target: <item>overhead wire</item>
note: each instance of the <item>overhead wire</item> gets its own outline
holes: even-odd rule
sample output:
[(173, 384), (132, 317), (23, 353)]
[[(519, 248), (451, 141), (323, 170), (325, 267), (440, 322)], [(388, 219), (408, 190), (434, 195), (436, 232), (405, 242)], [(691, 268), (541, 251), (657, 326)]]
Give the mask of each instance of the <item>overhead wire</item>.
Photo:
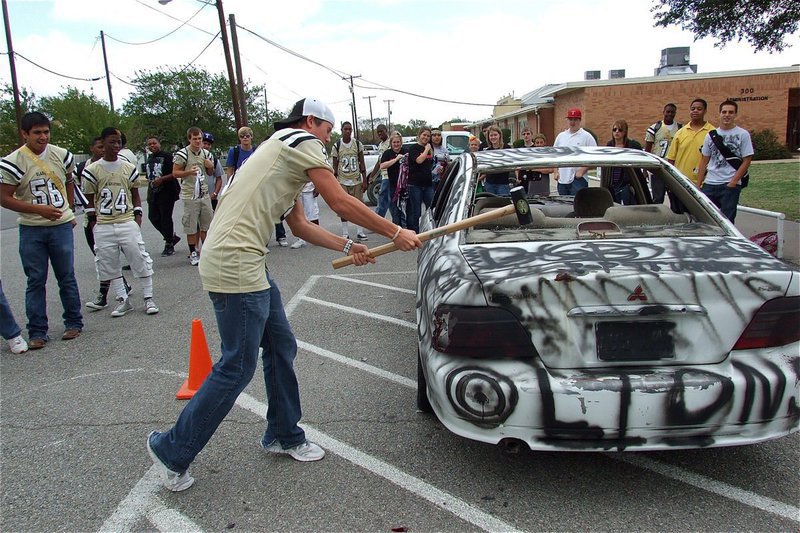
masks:
[(177, 73), (181, 73), (187, 70), (193, 63), (199, 59), (217, 38), (221, 34), (218, 31), (212, 38), (194, 59), (193, 59), (186, 65)]
[[(386, 86), (382, 84), (361, 78), (363, 81), (374, 85), (374, 87), (369, 87), (353, 83), (356, 87), (372, 90), (383, 90), (395, 92), (419, 98), (446, 103), (475, 106), (492, 107), (496, 105), (495, 103), (479, 103), (458, 101), (424, 95)], [(342, 78), (350, 78), (351, 74), (335, 69), (292, 50), (237, 23), (237, 27), (242, 29), (269, 44), (293, 56), (316, 65)]]
[[(56, 72), (46, 67), (45, 67), (26, 57), (22, 54), (14, 50), (14, 55), (43, 70), (54, 75), (61, 77), (78, 81), (83, 81), (92, 82), (101, 80), (105, 78), (105, 76), (100, 76), (92, 78), (81, 78), (67, 75)], [(8, 52), (0, 52), (4, 55), (8, 55)]]
[[(181, 20), (177, 18), (150, 5), (146, 3), (141, 0), (134, 0), (138, 3), (149, 9), (150, 9), (162, 15), (177, 21)], [(208, 35), (212, 35), (212, 33), (202, 28), (195, 26), (191, 24), (187, 24), (188, 26), (207, 34)]]
[(334, 74), (338, 77), (349, 77), (349, 74), (335, 69), (305, 56), (267, 38), (237, 23), (237, 27), (242, 29), (256, 37), (281, 50), (293, 56), (316, 65)]
[(128, 42), (114, 37), (105, 32), (105, 36), (114, 41), (127, 45), (147, 45), (161, 40), (173, 34), (186, 25), (204, 9), (209, 5), (204, 3), (203, 6), (190, 17), (184, 21), (177, 27), (171, 31), (164, 35), (155, 39), (149, 41), (141, 42)]

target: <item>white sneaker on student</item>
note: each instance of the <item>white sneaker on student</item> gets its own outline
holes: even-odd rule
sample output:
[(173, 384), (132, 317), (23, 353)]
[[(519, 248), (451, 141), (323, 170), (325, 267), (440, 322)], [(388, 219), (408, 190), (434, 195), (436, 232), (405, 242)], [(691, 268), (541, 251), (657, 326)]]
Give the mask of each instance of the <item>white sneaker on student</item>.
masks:
[(148, 435), (146, 445), (148, 453), (159, 473), (163, 486), (169, 490), (175, 492), (179, 492), (187, 489), (191, 487), (195, 481), (193, 477), (189, 474), (188, 470), (181, 473), (169, 469), (154, 452), (151, 446), (151, 437), (159, 432), (153, 431)]
[(145, 301), (145, 308), (146, 314), (151, 315), (156, 314), (159, 312), (159, 308), (157, 306), (154, 302), (152, 298), (146, 298)]
[(323, 459), (325, 455), (325, 451), (319, 446), (308, 440), (294, 447), (286, 449), (282, 448), (279, 442), (276, 440), (266, 447), (261, 441), (260, 443), (263, 449), (269, 453), (290, 455), (294, 460), (305, 462), (317, 461)]
[(357, 233), (357, 239), (360, 241), (367, 241), (368, 239), (367, 235), (362, 231)]
[(28, 345), (24, 338), (20, 335), (19, 335), (11, 339), (8, 339), (7, 342), (10, 349), (13, 354), (20, 354), (28, 351)]
[(112, 311), (111, 316), (114, 317), (120, 317), (125, 315), (125, 314), (133, 309), (133, 307), (129, 301), (129, 299), (124, 299), (118, 298), (117, 300), (118, 304), (116, 308)]
[(281, 247), (288, 247), (289, 245), (289, 244), (286, 238), (281, 238), (277, 239), (278, 243)]
[(189, 257), (190, 263), (193, 267), (199, 265), (200, 260), (199, 256), (196, 251), (192, 251)]
[(302, 239), (297, 239), (291, 246), (292, 249), (298, 249), (306, 245), (306, 241)]

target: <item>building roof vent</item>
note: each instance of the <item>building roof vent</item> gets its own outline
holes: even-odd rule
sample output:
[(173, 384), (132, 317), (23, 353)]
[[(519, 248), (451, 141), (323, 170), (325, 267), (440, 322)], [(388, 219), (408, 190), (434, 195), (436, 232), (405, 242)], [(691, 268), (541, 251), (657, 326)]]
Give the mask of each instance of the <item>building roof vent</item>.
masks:
[(626, 73), (625, 69), (619, 69), (615, 70), (610, 70), (608, 71), (608, 75), (609, 79), (620, 79), (625, 78), (625, 73)]
[(584, 80), (599, 80), (601, 77), (601, 71), (599, 70), (591, 70), (589, 71), (585, 71)]
[(654, 70), (654, 75), (659, 76), (681, 74), (689, 74), (697, 72), (697, 65), (690, 65), (690, 47), (674, 47), (662, 49), (660, 62), (658, 67)]

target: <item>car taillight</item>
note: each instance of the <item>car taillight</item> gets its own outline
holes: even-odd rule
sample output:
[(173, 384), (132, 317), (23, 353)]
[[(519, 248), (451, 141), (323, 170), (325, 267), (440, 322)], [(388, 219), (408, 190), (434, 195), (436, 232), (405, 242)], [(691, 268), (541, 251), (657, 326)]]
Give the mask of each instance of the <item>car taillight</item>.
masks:
[(759, 309), (733, 348), (735, 350), (782, 346), (800, 340), (800, 296), (778, 298), (768, 301)]
[(438, 308), (434, 314), (433, 348), (441, 352), (453, 355), (476, 358), (503, 358), (514, 359), (534, 357), (538, 355), (531, 341), (529, 333), (525, 330), (514, 315), (504, 309), (492, 307), (464, 307), (444, 305)]

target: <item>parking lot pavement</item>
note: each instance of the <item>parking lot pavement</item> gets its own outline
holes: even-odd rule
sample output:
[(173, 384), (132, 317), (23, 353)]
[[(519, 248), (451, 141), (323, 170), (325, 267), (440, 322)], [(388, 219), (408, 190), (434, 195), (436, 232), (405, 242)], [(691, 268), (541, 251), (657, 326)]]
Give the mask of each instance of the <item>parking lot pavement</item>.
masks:
[[(269, 267), (280, 288), (299, 346), (297, 368), (308, 436), (326, 448), (328, 456), (316, 464), (265, 455), (257, 445), (265, 424), (264, 380), (258, 373), (191, 469), (198, 482), (189, 490), (175, 495), (159, 487), (143, 445), (149, 430), (168, 428), (184, 404), (173, 397), (186, 376), (191, 322), (196, 317), (202, 320), (213, 358), (219, 349), (212, 309), (182, 243), (174, 257), (161, 258), (159, 238), (147, 224), (143, 229), (147, 246), (155, 255), (155, 295), (162, 312), (145, 316), (138, 301), (136, 311), (116, 320), (103, 311), (86, 315), (85, 333), (75, 341), (52, 340), (44, 350), (14, 357), (5, 348), (0, 356), (1, 505), (2, 531), (72, 531), (205, 530), (382, 531), (406, 527), (409, 531), (618, 530), (796, 530), (800, 521), (800, 474), (797, 467), (799, 436), (742, 448), (632, 454), (560, 453), (505, 454), (495, 447), (465, 440), (444, 430), (434, 417), (414, 410), (416, 365), (415, 314), (415, 253), (396, 253), (379, 258), (377, 265), (332, 271), (329, 261), (338, 255), (312, 246), (296, 250), (271, 246)], [(24, 277), (16, 255), (17, 230), (0, 231), (4, 288), (19, 320), (23, 322)], [(84, 301), (95, 291), (92, 258), (76, 228), (77, 274)], [(51, 334), (60, 333), (58, 293), (52, 279), (47, 287)], [(338, 219), (323, 205), (322, 225), (338, 230)], [(370, 233), (370, 246), (386, 240)]]

